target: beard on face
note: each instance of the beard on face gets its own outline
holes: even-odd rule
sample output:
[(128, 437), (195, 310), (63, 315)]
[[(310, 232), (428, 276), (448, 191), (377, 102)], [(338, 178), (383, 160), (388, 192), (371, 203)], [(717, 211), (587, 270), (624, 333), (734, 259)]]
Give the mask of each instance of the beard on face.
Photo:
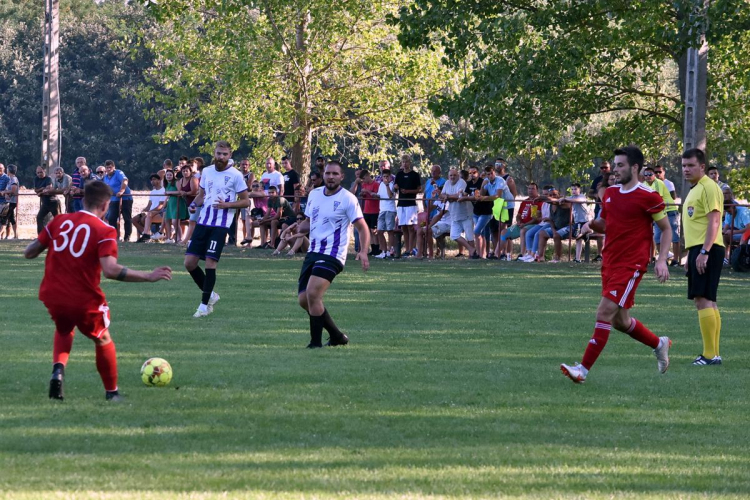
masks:
[(340, 185), (340, 181), (338, 181), (334, 179), (330, 179), (325, 181), (325, 186), (331, 191), (335, 191)]
[(228, 164), (228, 160), (221, 160), (217, 158), (213, 158), (213, 162), (216, 168), (222, 169), (225, 168)]

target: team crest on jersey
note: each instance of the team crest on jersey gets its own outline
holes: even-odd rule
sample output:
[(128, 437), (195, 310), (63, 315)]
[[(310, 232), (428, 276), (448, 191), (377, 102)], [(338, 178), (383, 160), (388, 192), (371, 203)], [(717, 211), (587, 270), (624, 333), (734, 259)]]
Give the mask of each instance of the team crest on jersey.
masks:
[(334, 201), (333, 206), (334, 211), (339, 207), (340, 203), (339, 201)]
[(224, 183), (226, 186), (229, 182), (230, 178), (229, 176), (224, 176)]
[(688, 206), (687, 211), (689, 217), (693, 217), (694, 213), (694, 207), (692, 206)]

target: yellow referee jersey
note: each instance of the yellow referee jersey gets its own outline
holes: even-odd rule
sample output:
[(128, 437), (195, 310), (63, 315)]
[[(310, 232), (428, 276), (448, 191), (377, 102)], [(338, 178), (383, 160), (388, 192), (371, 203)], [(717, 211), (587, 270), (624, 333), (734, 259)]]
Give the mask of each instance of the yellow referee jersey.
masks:
[[(722, 192), (717, 183), (705, 174), (692, 188), (683, 203), (682, 214), (682, 220), (684, 229), (685, 245), (688, 248), (699, 245), (703, 245), (706, 237), (708, 222), (708, 212), (717, 211), (721, 217), (724, 199)], [(724, 246), (720, 224), (714, 244)]]

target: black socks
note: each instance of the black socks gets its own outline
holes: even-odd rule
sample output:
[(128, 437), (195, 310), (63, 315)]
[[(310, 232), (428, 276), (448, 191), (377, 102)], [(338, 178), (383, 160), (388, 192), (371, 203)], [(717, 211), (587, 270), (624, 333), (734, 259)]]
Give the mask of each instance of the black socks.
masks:
[(202, 297), (202, 304), (208, 305), (216, 280), (216, 269), (206, 269), (204, 283), (202, 288), (203, 292)]
[(322, 347), (322, 334), (324, 326), (324, 315), (316, 316), (310, 315), (310, 335), (311, 339), (310, 346), (318, 347)]
[(194, 269), (189, 271), (190, 274), (196, 284), (199, 288), (199, 289), (203, 290), (205, 278), (205, 274), (200, 266), (196, 266)]

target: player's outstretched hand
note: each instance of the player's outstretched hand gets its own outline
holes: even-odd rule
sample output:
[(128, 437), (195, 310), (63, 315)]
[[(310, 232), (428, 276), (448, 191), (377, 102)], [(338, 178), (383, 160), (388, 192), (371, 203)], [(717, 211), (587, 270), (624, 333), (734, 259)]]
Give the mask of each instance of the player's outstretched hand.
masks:
[(655, 271), (658, 279), (660, 283), (666, 282), (669, 278), (669, 271), (666, 262), (657, 261), (655, 265)]
[(155, 282), (161, 280), (172, 280), (172, 272), (171, 268), (167, 266), (162, 266), (164, 267), (159, 267), (154, 269), (148, 276), (148, 280), (151, 282)]
[(363, 271), (366, 272), (368, 271), (370, 266), (369, 264), (369, 260), (367, 254), (367, 250), (361, 250), (357, 255), (357, 259), (360, 260), (362, 267)]

